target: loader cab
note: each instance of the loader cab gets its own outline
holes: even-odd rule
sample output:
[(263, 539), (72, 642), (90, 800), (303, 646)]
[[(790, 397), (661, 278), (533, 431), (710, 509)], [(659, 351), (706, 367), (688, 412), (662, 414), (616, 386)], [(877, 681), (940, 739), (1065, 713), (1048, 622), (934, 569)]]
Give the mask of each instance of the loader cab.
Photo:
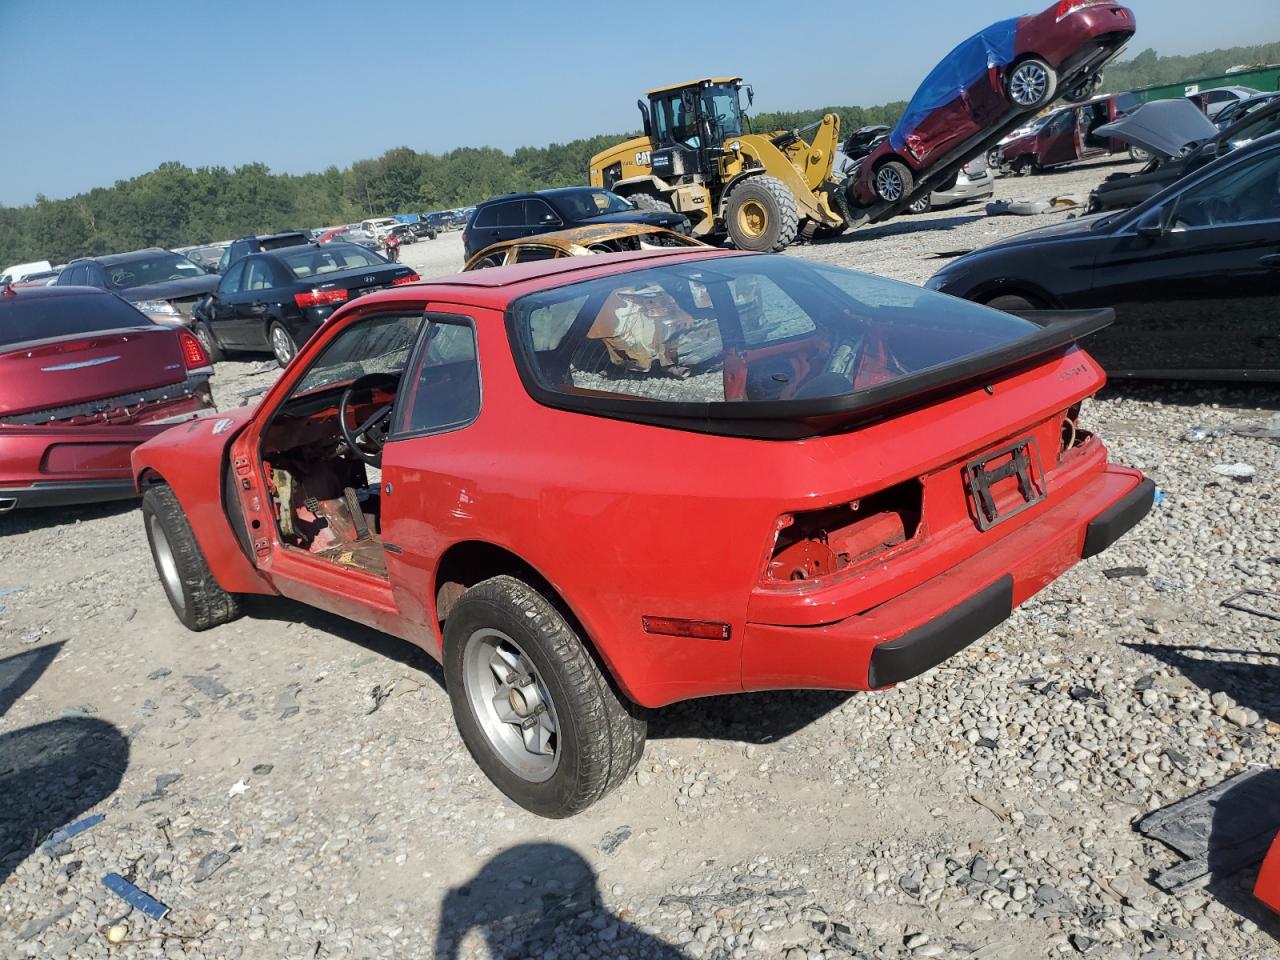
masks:
[(651, 161), (654, 174), (668, 181), (702, 180), (717, 173), (719, 159), (727, 141), (743, 135), (746, 125), (739, 97), (742, 81), (736, 78), (710, 79), (649, 91), (650, 135), (654, 145)]

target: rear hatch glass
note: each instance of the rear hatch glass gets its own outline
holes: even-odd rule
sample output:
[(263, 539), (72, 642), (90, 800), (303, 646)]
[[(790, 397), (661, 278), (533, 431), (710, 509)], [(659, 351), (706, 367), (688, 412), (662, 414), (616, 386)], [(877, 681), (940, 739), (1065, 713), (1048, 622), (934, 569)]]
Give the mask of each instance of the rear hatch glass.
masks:
[(990, 372), (1052, 349), (1061, 349), (1083, 334), (1081, 323), (1040, 324), (903, 283), (781, 256), (725, 256), (652, 266), (531, 294), (515, 300), (509, 312), (509, 330), (526, 385), (537, 399), (554, 405), (719, 432), (714, 421), (756, 420), (758, 425), (729, 431), (754, 435), (764, 421), (808, 421), (810, 428), (880, 409), (903, 398)]

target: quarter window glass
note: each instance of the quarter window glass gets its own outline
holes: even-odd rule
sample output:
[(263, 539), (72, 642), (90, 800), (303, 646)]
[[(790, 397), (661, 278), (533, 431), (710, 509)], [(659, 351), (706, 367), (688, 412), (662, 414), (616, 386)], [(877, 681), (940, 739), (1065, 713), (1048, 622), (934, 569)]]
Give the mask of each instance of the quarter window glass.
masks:
[(1280, 219), (1280, 152), (1275, 152), (1218, 175), (1189, 189), (1178, 199), (1171, 226), (1174, 231), (1209, 226), (1228, 226), (1234, 224)]
[(441, 432), (471, 423), (478, 415), (482, 401), (474, 327), (465, 320), (444, 320), (432, 317), (426, 324), (424, 349), (412, 376), (404, 381), (401, 390), (410, 389), (409, 402), (405, 406), (397, 432), (404, 433)]

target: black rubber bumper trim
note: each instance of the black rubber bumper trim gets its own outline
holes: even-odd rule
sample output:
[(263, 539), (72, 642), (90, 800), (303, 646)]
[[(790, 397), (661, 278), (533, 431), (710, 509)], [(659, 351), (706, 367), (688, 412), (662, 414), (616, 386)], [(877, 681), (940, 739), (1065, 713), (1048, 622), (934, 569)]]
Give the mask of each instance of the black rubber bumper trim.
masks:
[(14, 488), (0, 488), (0, 508), (10, 501), (15, 501), (9, 509), (45, 508), (136, 498), (138, 493), (131, 479), (114, 479), (110, 480), (38, 483), (28, 487)]
[(902, 682), (929, 670), (977, 640), (1009, 617), (1012, 611), (1014, 580), (1012, 574), (1007, 574), (984, 589), (963, 601), (942, 615), (894, 640), (878, 645), (872, 653), (868, 678), (869, 686), (874, 689)]
[(1133, 491), (1098, 515), (1087, 527), (1081, 557), (1086, 559), (1097, 555), (1114, 543), (1146, 516), (1153, 506), (1156, 486), (1152, 480), (1144, 479)]

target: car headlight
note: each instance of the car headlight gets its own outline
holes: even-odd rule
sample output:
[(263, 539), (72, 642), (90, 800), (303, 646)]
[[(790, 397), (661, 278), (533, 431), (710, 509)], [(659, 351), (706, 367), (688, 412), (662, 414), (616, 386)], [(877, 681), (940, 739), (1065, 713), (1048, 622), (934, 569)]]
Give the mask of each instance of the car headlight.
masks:
[(134, 302), (135, 307), (144, 313), (151, 315), (177, 318), (182, 314), (170, 302), (162, 300), (144, 300)]

